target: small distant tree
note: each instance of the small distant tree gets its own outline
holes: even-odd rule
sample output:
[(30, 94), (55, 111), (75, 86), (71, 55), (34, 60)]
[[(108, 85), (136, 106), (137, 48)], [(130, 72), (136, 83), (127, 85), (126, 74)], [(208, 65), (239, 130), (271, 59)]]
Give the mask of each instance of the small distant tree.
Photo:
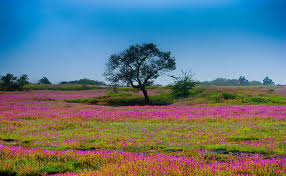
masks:
[(267, 76), (266, 76), (263, 81), (263, 85), (275, 85), (275, 83), (271, 80), (273, 79), (271, 79)]
[(190, 89), (192, 89), (199, 82), (194, 81), (193, 76), (195, 75), (190, 72), (192, 71), (181, 71), (181, 75), (179, 76), (170, 76), (175, 79), (175, 81), (173, 85), (171, 85), (171, 93), (174, 97), (179, 98), (181, 98), (188, 97), (190, 93), (189, 94)]
[(51, 83), (48, 79), (47, 77), (45, 77), (41, 78), (38, 82), (40, 84), (51, 84)]
[(243, 86), (247, 86), (248, 84), (248, 80), (244, 77), (246, 76), (240, 76), (239, 79), (239, 84)]
[(6, 91), (23, 90), (23, 86), (26, 84), (28, 84), (28, 79), (29, 79), (27, 75), (25, 74), (21, 76), (18, 78), (12, 74), (9, 73), (4, 76), (1, 76), (0, 83), (0, 89)]
[(156, 45), (152, 43), (147, 44), (137, 45), (132, 45), (127, 49), (123, 51), (118, 54), (111, 55), (106, 65), (106, 70), (104, 74), (107, 80), (114, 84), (124, 84), (129, 83), (134, 89), (139, 89), (143, 92), (145, 99), (146, 104), (150, 103), (149, 97), (146, 88), (146, 86), (150, 85), (155, 79), (167, 72), (176, 69), (175, 58), (171, 56), (171, 52), (164, 52), (159, 50)]

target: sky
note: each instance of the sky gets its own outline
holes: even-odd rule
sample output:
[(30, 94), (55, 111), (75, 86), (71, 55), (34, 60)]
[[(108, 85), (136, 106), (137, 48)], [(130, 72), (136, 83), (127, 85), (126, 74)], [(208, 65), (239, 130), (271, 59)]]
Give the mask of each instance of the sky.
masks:
[[(93, 0), (0, 0), (0, 76), (10, 72), (16, 75), (28, 74), (31, 82), (35, 82), (44, 76), (54, 83), (64, 81), (77, 80), (83, 78), (105, 81), (103, 74), (106, 62), (111, 54), (118, 53), (132, 45), (153, 42), (163, 51), (170, 51), (176, 59), (177, 69), (169, 74), (175, 74), (182, 70), (191, 70), (195, 75), (195, 79), (202, 81), (209, 81), (219, 77), (237, 79), (243, 74), (248, 80), (255, 80), (262, 81), (264, 77), (269, 76), (275, 83), (286, 84), (286, 0), (163, 0), (107, 0), (103, 1)], [(155, 82), (159, 84), (167, 84), (172, 80), (164, 75)]]

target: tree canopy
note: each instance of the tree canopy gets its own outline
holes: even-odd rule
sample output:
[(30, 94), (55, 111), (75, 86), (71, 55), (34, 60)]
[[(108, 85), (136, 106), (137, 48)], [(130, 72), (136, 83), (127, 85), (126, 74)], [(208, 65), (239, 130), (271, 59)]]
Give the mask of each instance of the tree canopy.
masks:
[(107, 80), (114, 84), (128, 84), (134, 88), (140, 89), (143, 93), (147, 104), (149, 103), (149, 98), (145, 87), (153, 82), (157, 78), (161, 75), (176, 68), (175, 59), (176, 58), (172, 57), (170, 52), (164, 52), (159, 50), (156, 45), (152, 43), (137, 45), (132, 45), (127, 49), (117, 54), (114, 54), (110, 56), (106, 65), (106, 70), (104, 74)]
[(48, 79), (47, 77), (45, 77), (41, 78), (38, 82), (40, 84), (51, 84), (51, 83)]
[(239, 84), (243, 86), (247, 86), (248, 84), (248, 80), (244, 77), (246, 76), (240, 76), (239, 79)]
[(26, 84), (28, 84), (28, 79), (29, 79), (27, 75), (25, 74), (21, 75), (18, 79), (18, 77), (13, 75), (9, 73), (4, 76), (1, 76), (0, 81), (0, 90), (9, 91), (19, 90), (23, 90), (23, 86)]
[(275, 85), (275, 83), (271, 80), (273, 79), (271, 79), (267, 76), (266, 76), (263, 81), (263, 85)]

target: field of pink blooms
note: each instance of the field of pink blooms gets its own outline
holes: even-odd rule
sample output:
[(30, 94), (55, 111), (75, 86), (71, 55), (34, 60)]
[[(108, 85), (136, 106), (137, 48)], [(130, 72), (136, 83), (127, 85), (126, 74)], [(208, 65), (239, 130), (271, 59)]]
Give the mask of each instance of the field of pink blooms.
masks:
[(74, 91), (47, 91), (43, 90), (24, 92), (0, 93), (0, 175), (86, 175), (218, 175), (286, 175), (286, 106), (251, 105), (239, 106), (230, 105), (226, 106), (135, 106), (115, 107), (70, 103), (64, 102), (65, 99), (103, 96), (108, 90), (100, 89), (98, 90)]

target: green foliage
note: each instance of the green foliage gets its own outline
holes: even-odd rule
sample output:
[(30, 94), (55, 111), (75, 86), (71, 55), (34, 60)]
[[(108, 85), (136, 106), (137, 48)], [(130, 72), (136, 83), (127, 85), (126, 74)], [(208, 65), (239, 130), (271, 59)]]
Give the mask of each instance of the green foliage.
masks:
[(184, 98), (189, 96), (190, 94), (190, 89), (192, 89), (197, 83), (192, 79), (193, 75), (190, 72), (182, 71), (182, 75), (175, 77), (174, 75), (173, 78), (175, 79), (175, 83), (171, 86), (171, 94), (176, 98)]
[(268, 76), (266, 77), (265, 77), (263, 81), (263, 85), (274, 85), (276, 84), (272, 81), (273, 80), (268, 77)]
[(267, 90), (270, 92), (274, 92), (276, 90), (272, 89)]
[(231, 94), (226, 92), (223, 92), (222, 95), (225, 100), (230, 100), (231, 99), (232, 100), (236, 98), (236, 95)]
[(133, 96), (137, 96), (135, 94), (127, 93), (121, 93), (109, 92), (111, 93), (107, 93), (107, 94), (103, 96), (110, 97), (122, 97)]
[(240, 76), (239, 79), (239, 84), (242, 86), (247, 86), (249, 81), (244, 77), (246, 76)]
[(146, 104), (145, 101), (144, 97), (142, 96), (137, 96), (135, 97), (110, 97), (110, 98), (106, 100), (109, 105), (114, 106), (141, 106)]
[[(140, 95), (133, 94), (127, 93), (117, 93), (111, 92), (103, 96), (96, 97), (90, 98), (86, 98), (72, 99), (66, 100), (67, 102), (74, 103), (82, 103), (97, 104), (113, 106), (141, 106), (146, 105), (145, 99), (144, 96)], [(165, 93), (163, 94), (150, 95), (150, 105), (168, 105), (173, 103), (173, 100), (170, 94)]]
[(7, 91), (23, 90), (23, 86), (27, 84), (28, 84), (28, 79), (29, 79), (27, 75), (25, 74), (21, 76), (18, 78), (12, 74), (9, 73), (4, 76), (1, 77), (0, 82), (0, 90)]
[(203, 90), (205, 89), (200, 89), (202, 88), (198, 89), (193, 89), (189, 91), (189, 95), (194, 96), (199, 94), (205, 91)]
[(152, 95), (150, 96), (151, 104), (154, 105), (168, 105), (172, 104), (174, 100), (173, 99), (171, 95), (167, 93), (163, 93), (161, 94)]
[(65, 100), (66, 102), (73, 103), (84, 103), (97, 104), (99, 102), (98, 99), (94, 98), (78, 98), (74, 99), (71, 99)]
[(268, 94), (264, 93), (264, 94), (253, 95), (246, 92), (244, 93), (234, 92), (230, 93), (222, 90), (208, 90), (203, 93), (200, 97), (194, 97), (193, 100), (194, 102), (196, 99), (200, 99), (199, 103), (216, 104), (256, 104), (268, 104), (272, 105), (273, 104), (278, 105), (282, 105), (286, 104), (286, 98), (282, 96)]
[(41, 78), (38, 82), (40, 84), (51, 84), (51, 83), (48, 79), (47, 77), (45, 77)]
[(145, 87), (152, 85), (153, 81), (163, 74), (176, 68), (175, 62), (175, 58), (171, 56), (171, 52), (164, 52), (159, 50), (156, 45), (152, 43), (137, 45), (132, 45), (127, 49), (123, 51), (118, 54), (111, 55), (106, 64), (106, 70), (104, 74), (107, 80), (114, 84), (128, 84), (134, 88), (139, 89), (143, 92), (145, 99), (147, 105), (149, 102), (149, 97)]
[[(131, 95), (133, 96), (118, 96), (110, 97), (107, 101), (108, 104), (114, 106), (132, 106), (139, 105), (137, 106), (147, 105), (143, 96), (135, 95)], [(156, 95), (151, 95), (150, 98), (150, 105), (168, 105), (173, 103), (173, 101), (170, 95), (168, 94), (158, 94)]]

